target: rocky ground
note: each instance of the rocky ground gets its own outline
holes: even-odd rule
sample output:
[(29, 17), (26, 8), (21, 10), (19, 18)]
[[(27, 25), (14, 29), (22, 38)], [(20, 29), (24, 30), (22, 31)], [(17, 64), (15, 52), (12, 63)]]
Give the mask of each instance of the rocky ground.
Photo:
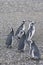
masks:
[(37, 23), (36, 24), (35, 27), (36, 25), (36, 30), (35, 34), (33, 38), (35, 41), (37, 46), (38, 46), (42, 59), (43, 57), (43, 0), (0, 0), (0, 65), (39, 65), (37, 64), (42, 65), (43, 65), (43, 59), (39, 61), (41, 62), (38, 63), (35, 61), (29, 59), (29, 48), (28, 44), (25, 51), (23, 52), (25, 53), (19, 53), (17, 49), (18, 47), (18, 43), (16, 39), (14, 39), (14, 42), (12, 43), (14, 43), (12, 48), (10, 49), (11, 48), (6, 48), (6, 45), (5, 44), (7, 36), (11, 30), (11, 27), (15, 28), (14, 29), (14, 35), (17, 29), (21, 24), (24, 19), (26, 20), (26, 24), (25, 22), (26, 26), (26, 32), (29, 24), (29, 21), (27, 20), (31, 20)]

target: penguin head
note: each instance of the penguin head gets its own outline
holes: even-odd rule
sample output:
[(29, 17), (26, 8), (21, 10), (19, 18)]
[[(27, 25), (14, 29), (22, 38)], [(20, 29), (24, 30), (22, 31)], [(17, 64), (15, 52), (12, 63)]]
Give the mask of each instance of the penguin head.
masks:
[(11, 28), (11, 32), (12, 36), (14, 36), (14, 32), (13, 28)]
[(34, 46), (35, 45), (35, 41), (33, 39), (31, 44)]
[(23, 22), (22, 20), (23, 24), (27, 21), (23, 20)]
[(34, 25), (36, 23), (33, 21), (32, 20), (31, 25)]
[(35, 43), (35, 41), (33, 40), (29, 40), (29, 41), (33, 46)]
[(18, 35), (18, 39), (20, 39), (25, 33), (25, 32), (21, 30)]

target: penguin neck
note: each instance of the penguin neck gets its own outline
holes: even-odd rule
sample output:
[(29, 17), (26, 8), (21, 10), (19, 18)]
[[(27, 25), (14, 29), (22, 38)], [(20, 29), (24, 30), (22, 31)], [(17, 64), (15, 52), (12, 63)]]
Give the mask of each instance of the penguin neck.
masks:
[(25, 30), (25, 23), (23, 26), (23, 30)]

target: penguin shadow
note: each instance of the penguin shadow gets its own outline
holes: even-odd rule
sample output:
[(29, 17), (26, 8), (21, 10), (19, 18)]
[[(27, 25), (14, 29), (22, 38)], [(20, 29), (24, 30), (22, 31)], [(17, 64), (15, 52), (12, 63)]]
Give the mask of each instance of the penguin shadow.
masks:
[(36, 65), (40, 65), (39, 61), (40, 63), (40, 59), (36, 60), (38, 59), (34, 59), (30, 58), (30, 63), (31, 61)]

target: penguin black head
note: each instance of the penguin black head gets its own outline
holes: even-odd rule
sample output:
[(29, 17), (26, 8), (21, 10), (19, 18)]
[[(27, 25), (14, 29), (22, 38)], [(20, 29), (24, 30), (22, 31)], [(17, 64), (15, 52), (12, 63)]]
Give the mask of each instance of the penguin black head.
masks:
[(32, 41), (33, 45), (35, 42), (33, 39)]
[(31, 25), (34, 25), (34, 23), (31, 23)]
[(14, 36), (14, 31), (12, 27), (11, 30), (12, 36)]
[(25, 23), (27, 21), (23, 20), (22, 22)]
[(35, 41), (33, 40), (31, 40), (31, 45), (34, 46), (35, 46)]
[(35, 24), (34, 20), (32, 23), (31, 21), (31, 25), (34, 25)]

